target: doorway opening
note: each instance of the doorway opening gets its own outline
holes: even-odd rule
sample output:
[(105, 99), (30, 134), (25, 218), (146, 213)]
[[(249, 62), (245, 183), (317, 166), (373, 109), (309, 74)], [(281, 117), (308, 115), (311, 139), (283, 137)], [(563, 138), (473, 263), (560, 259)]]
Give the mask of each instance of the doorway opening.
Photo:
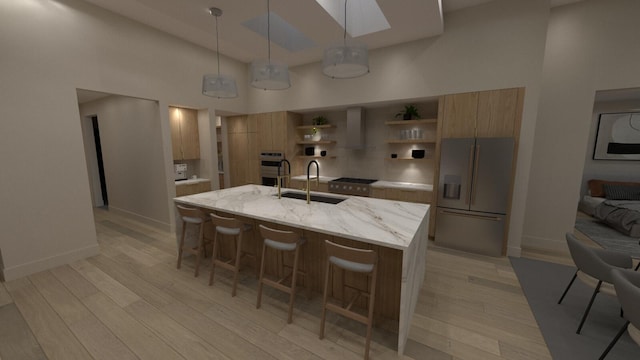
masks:
[(108, 207), (108, 198), (106, 182), (103, 160), (101, 145), (98, 118), (97, 116), (92, 116), (91, 118), (93, 129), (93, 133), (96, 153), (100, 185), (101, 193), (103, 201), (103, 207)]

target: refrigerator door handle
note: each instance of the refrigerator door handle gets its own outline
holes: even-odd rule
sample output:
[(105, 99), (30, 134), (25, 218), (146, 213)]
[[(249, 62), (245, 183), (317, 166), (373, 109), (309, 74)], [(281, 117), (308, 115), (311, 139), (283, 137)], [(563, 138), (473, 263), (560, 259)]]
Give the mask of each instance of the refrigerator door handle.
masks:
[(440, 213), (444, 214), (449, 215), (464, 217), (477, 218), (477, 219), (495, 221), (501, 221), (501, 217), (495, 216), (476, 215), (472, 214), (461, 213), (452, 211), (444, 210), (440, 210)]
[(466, 181), (467, 186), (465, 200), (465, 204), (468, 205), (470, 204), (471, 193), (472, 189), (471, 184), (473, 172), (473, 166), (474, 150), (475, 146), (473, 144), (470, 148), (468, 162), (467, 183)]
[(473, 182), (471, 188), (471, 205), (475, 204), (477, 188), (478, 174), (479, 165), (480, 151), (480, 145), (476, 145), (475, 148), (474, 164), (473, 175)]

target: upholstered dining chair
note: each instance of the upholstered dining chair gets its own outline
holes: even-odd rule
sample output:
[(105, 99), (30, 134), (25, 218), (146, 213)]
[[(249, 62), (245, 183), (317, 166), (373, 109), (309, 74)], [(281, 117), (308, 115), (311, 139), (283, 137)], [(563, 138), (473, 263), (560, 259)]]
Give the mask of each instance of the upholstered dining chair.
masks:
[(603, 360), (626, 330), (628, 330), (630, 337), (640, 346), (640, 307), (637, 305), (640, 304), (640, 273), (628, 270), (620, 270), (614, 269), (612, 272), (613, 283), (620, 303), (623, 311), (624, 317), (627, 320), (620, 330), (612, 340), (599, 359)]
[(576, 332), (578, 335), (582, 328), (595, 299), (598, 293), (603, 292), (611, 295), (616, 296), (613, 286), (611, 271), (613, 269), (630, 269), (633, 265), (631, 257), (625, 254), (604, 249), (589, 247), (581, 242), (571, 233), (566, 233), (566, 240), (569, 248), (570, 254), (577, 268), (576, 272), (564, 291), (558, 302), (560, 304), (575, 280), (577, 278), (595, 289), (586, 308)]

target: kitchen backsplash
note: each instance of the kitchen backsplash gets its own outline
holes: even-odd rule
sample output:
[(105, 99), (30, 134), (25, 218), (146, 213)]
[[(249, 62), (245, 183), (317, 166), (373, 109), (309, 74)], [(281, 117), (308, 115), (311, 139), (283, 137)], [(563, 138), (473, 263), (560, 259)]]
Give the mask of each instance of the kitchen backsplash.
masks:
[[(435, 148), (435, 144), (406, 143), (396, 144), (389, 144), (386, 140), (397, 140), (402, 138), (402, 131), (415, 129), (422, 130), (422, 137), (428, 139), (435, 139), (436, 133), (436, 124), (404, 125), (391, 126), (384, 123), (389, 121), (398, 120), (395, 115), (402, 107), (397, 108), (383, 107), (364, 110), (365, 132), (365, 145), (363, 149), (347, 149), (346, 144), (346, 111), (327, 111), (305, 114), (303, 120), (305, 124), (311, 124), (313, 118), (319, 115), (325, 116), (330, 124), (334, 124), (337, 128), (319, 129), (322, 138), (328, 140), (335, 140), (336, 144), (322, 145), (316, 145), (315, 155), (319, 155), (322, 150), (326, 151), (326, 157), (316, 159), (320, 165), (322, 176), (370, 178), (381, 180), (433, 184), (434, 162), (429, 160), (391, 160), (391, 154), (396, 153), (398, 158), (411, 158), (411, 149), (425, 149), (425, 158), (431, 159)], [(426, 104), (419, 108), (423, 118), (435, 118), (437, 113), (437, 105)]]

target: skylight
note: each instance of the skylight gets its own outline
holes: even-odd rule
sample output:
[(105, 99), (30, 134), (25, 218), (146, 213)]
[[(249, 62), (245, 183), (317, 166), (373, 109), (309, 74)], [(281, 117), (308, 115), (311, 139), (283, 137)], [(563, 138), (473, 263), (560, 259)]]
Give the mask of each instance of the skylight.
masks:
[[(272, 11), (270, 13), (270, 37), (272, 42), (289, 51), (295, 52), (315, 47), (315, 43), (301, 32), (278, 15)], [(261, 35), (266, 39), (267, 37), (267, 13), (249, 20), (243, 23), (244, 26)]]
[[(349, 0), (347, 3), (347, 22), (348, 26), (347, 31), (353, 38), (384, 30), (389, 29), (390, 25), (376, 1), (370, 0)], [(344, 0), (315, 0), (321, 6), (332, 16), (334, 20), (344, 28)]]

